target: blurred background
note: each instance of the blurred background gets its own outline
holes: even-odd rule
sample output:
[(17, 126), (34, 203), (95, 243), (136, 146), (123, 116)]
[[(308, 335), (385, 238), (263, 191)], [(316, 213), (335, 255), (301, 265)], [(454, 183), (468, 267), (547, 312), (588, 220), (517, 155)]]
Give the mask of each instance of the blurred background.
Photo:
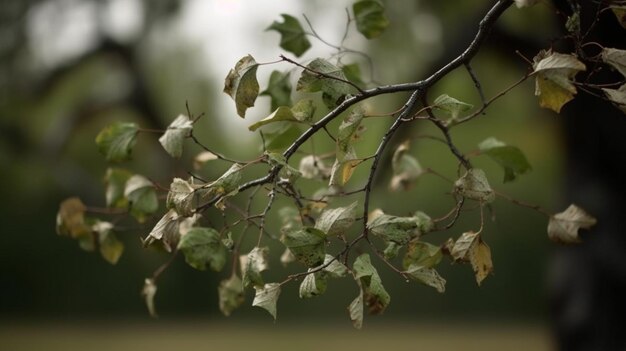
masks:
[[(0, 136), (2, 248), (0, 252), (0, 349), (11, 350), (62, 349), (73, 347), (164, 350), (179, 346), (317, 350), (321, 348), (373, 350), (391, 346), (433, 350), (494, 348), (550, 350), (553, 344), (548, 311), (549, 260), (555, 248), (546, 235), (547, 219), (538, 213), (499, 200), (493, 205), (496, 221), (487, 223), (484, 237), (491, 248), (496, 272), (477, 288), (470, 267), (442, 263), (440, 273), (448, 280), (445, 295), (418, 284), (408, 284), (381, 265), (379, 270), (393, 301), (383, 316), (366, 317), (364, 331), (353, 331), (345, 308), (357, 292), (352, 282), (338, 282), (322, 297), (300, 301), (295, 283), (285, 289), (281, 296), (277, 322), (248, 303), (226, 319), (218, 310), (217, 285), (226, 275), (191, 269), (180, 256), (160, 279), (156, 301), (160, 319), (152, 321), (140, 296), (143, 280), (168, 258), (165, 254), (143, 249), (139, 239), (150, 231), (150, 226), (119, 235), (127, 247), (117, 266), (110, 265), (98, 255), (81, 251), (74, 241), (55, 235), (55, 217), (61, 200), (78, 195), (86, 204), (104, 207), (104, 173), (108, 166), (93, 142), (100, 129), (114, 121), (136, 121), (142, 128), (163, 129), (189, 104), (192, 112), (206, 114), (195, 127), (196, 134), (208, 145), (235, 159), (251, 159), (259, 154), (259, 135), (247, 131), (247, 125), (269, 114), (269, 98), (261, 96), (244, 121), (237, 116), (231, 98), (222, 92), (224, 77), (240, 58), (251, 53), (258, 62), (275, 61), (281, 53), (278, 33), (264, 30), (283, 13), (306, 14), (321, 37), (332, 43), (341, 42), (351, 1), (189, 0), (3, 0), (0, 5)], [(381, 38), (367, 43), (355, 30), (350, 31), (346, 46), (370, 53), (374, 64), (373, 69), (358, 55), (352, 58), (370, 80), (386, 84), (418, 80), (458, 54), (468, 44), (491, 1), (441, 2), (412, 0), (386, 3), (391, 25)], [(463, 152), (475, 150), (479, 142), (491, 136), (523, 149), (534, 170), (513, 182), (502, 184), (502, 171), (487, 159), (475, 158), (475, 165), (486, 170), (495, 189), (558, 213), (566, 207), (564, 139), (559, 116), (539, 108), (529, 80), (495, 103), (485, 116), (453, 130), (453, 136)], [(488, 98), (525, 75), (528, 66), (514, 51), (519, 50), (532, 57), (531, 47), (546, 46), (559, 30), (547, 6), (523, 10), (510, 9), (501, 20), (491, 39), (472, 63)], [(373, 204), (389, 213), (407, 214), (419, 209), (438, 217), (450, 209), (449, 185), (436, 178), (424, 178), (411, 192), (387, 194), (388, 173), (378, 177)], [(182, 160), (171, 160), (151, 135), (141, 135), (131, 161), (121, 166), (167, 185), (175, 175), (185, 177), (198, 146), (187, 144)], [(422, 163), (454, 178), (457, 163), (445, 147), (429, 140), (413, 140), (412, 152)], [(479, 105), (480, 99), (466, 71), (458, 69), (433, 89), (431, 98), (443, 93)], [(373, 151), (389, 120), (369, 121), (359, 154)], [(470, 213), (450, 232), (436, 234), (436, 243), (477, 227), (477, 213)], [(376, 112), (392, 111), (403, 103), (405, 95), (373, 99), (367, 107)], [(438, 134), (430, 126), (418, 123), (414, 130), (402, 130), (394, 145), (417, 134)], [(301, 61), (332, 54), (333, 49), (312, 38), (313, 47)], [(285, 63), (259, 68), (259, 81), (263, 89), (272, 70), (288, 70), (292, 67)], [(267, 243), (274, 249), (272, 278), (286, 276), (278, 260), (279, 244)], [(203, 170), (208, 178), (218, 176), (226, 164)], [(352, 181), (357, 185), (366, 175), (362, 169)], [(280, 226), (270, 220), (269, 229)]]

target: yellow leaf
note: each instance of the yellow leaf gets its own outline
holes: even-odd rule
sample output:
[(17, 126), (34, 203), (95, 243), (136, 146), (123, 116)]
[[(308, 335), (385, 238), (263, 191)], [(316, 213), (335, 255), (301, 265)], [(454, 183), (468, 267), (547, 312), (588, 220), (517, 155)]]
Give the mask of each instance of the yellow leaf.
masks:
[(469, 259), (473, 269), (475, 273), (476, 283), (480, 286), (482, 282), (493, 270), (493, 265), (491, 257), (491, 252), (489, 247), (481, 240), (479, 240), (469, 253)]

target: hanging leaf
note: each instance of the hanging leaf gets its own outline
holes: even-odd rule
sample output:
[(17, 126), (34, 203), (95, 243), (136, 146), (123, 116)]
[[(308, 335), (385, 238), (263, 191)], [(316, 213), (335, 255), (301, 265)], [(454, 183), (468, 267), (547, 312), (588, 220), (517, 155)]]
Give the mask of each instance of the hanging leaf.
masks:
[(68, 236), (75, 239), (87, 236), (91, 236), (91, 229), (85, 222), (84, 214), (86, 210), (86, 207), (79, 198), (73, 197), (65, 200), (61, 203), (56, 219), (56, 231), (58, 235)]
[(347, 267), (332, 256), (327, 254), (324, 259), (323, 265), (327, 265), (323, 270), (327, 275), (333, 278), (340, 278), (346, 276), (348, 271)]
[(328, 209), (323, 212), (322, 213), (316, 222), (315, 227), (330, 236), (343, 234), (351, 227), (355, 220), (356, 216), (356, 207), (359, 203), (355, 201), (351, 204), (345, 207), (340, 207), (332, 209)]
[(410, 149), (410, 141), (408, 140), (399, 145), (399, 146), (395, 151), (392, 158), (392, 164), (393, 176), (389, 185), (389, 189), (392, 191), (397, 191), (408, 190), (423, 173), (423, 170), (417, 159), (407, 153)]
[(214, 271), (221, 271), (226, 262), (227, 254), (226, 248), (222, 243), (219, 232), (211, 228), (195, 227), (182, 236), (178, 244), (178, 248), (184, 254), (186, 262), (192, 267), (199, 270), (205, 270), (207, 265)]
[(117, 168), (108, 168), (106, 172), (104, 180), (106, 188), (105, 196), (107, 207), (120, 208), (126, 208), (128, 205), (128, 201), (124, 194), (124, 189), (127, 181), (132, 175), (129, 171)]
[(226, 316), (228, 316), (245, 301), (245, 296), (243, 288), (241, 279), (234, 273), (229, 279), (222, 280), (218, 288), (219, 302), (219, 307), (221, 312)]
[(276, 320), (277, 311), (276, 307), (277, 303), (281, 290), (280, 284), (276, 283), (267, 283), (262, 288), (255, 286), (256, 293), (253, 301), (252, 306), (263, 308), (273, 316), (274, 320)]
[(563, 105), (573, 99), (577, 91), (572, 81), (575, 75), (580, 71), (586, 71), (586, 66), (573, 55), (554, 53), (551, 50), (547, 51), (542, 50), (533, 60), (534, 62), (533, 66), (536, 77), (535, 95), (539, 96), (539, 102), (541, 107), (548, 108), (558, 113)]
[(382, 284), (380, 277), (371, 262), (368, 254), (362, 254), (354, 261), (353, 268), (355, 274), (355, 278), (359, 280), (363, 288), (365, 303), (368, 307), (368, 312), (371, 314), (379, 314), (383, 312), (390, 303), (390, 297)]
[(286, 267), (289, 263), (296, 261), (296, 259), (295, 257), (288, 248), (286, 248), (280, 258), (280, 262)]
[(211, 200), (216, 196), (223, 195), (222, 200), (223, 200), (227, 197), (235, 195), (239, 185), (240, 185), (242, 178), (241, 170), (244, 168), (241, 164), (235, 163), (221, 176), (216, 180), (201, 187), (196, 189), (196, 191), (202, 199)]
[(490, 186), (483, 170), (479, 169), (470, 169), (460, 178), (455, 183), (455, 191), (459, 194), (467, 198), (478, 201), (489, 203), (495, 201), (495, 194)]
[(393, 259), (398, 256), (399, 253), (402, 246), (394, 242), (387, 242), (383, 254), (386, 259), (389, 260)]
[(427, 268), (431, 268), (437, 265), (442, 259), (443, 255), (440, 247), (424, 242), (418, 241), (414, 241), (409, 244), (405, 255), (403, 259), (403, 267), (408, 270), (412, 266), (417, 266)]
[(173, 248), (177, 245), (180, 237), (178, 215), (173, 209), (170, 209), (157, 223), (144, 241), (144, 245), (148, 246), (157, 241), (162, 243), (166, 251), (171, 252)]
[(579, 235), (579, 229), (589, 229), (596, 224), (597, 220), (578, 206), (572, 204), (564, 211), (551, 216), (548, 225), (548, 235), (551, 240), (558, 243), (568, 244), (572, 244), (581, 242)]
[(360, 67), (358, 64), (354, 63), (352, 64), (348, 64), (341, 67), (344, 74), (348, 80), (355, 84), (360, 88), (363, 89), (366, 87), (366, 83), (362, 80)]
[(359, 1), (353, 4), (353, 10), (358, 31), (368, 39), (372, 39), (378, 37), (382, 34), (389, 24), (389, 22), (384, 12), (384, 8), (382, 4), (376, 1), (370, 0), (362, 0), (364, 1)]
[(350, 148), (356, 139), (357, 137), (357, 133), (359, 129), (364, 116), (364, 109), (358, 108), (353, 110), (349, 115), (345, 117), (338, 129), (338, 132), (336, 137), (337, 141), (337, 148), (338, 152), (342, 152), (346, 153)]
[(330, 175), (331, 170), (323, 161), (320, 157), (313, 155), (304, 156), (300, 161), (298, 170), (302, 175), (303, 178), (310, 179), (327, 179)]
[(167, 195), (166, 206), (175, 210), (180, 215), (186, 217), (192, 216), (195, 212), (195, 206), (197, 203), (197, 199), (195, 196), (195, 190), (193, 186), (183, 179), (178, 178), (174, 178), (170, 185), (170, 189)]
[(136, 139), (139, 129), (138, 125), (134, 123), (115, 122), (102, 130), (97, 136), (95, 140), (99, 150), (105, 157), (107, 161), (116, 162), (124, 161), (130, 159), (132, 149), (136, 143)]
[(626, 83), (618, 89), (605, 89), (607, 88), (602, 89), (605, 93), (608, 99), (616, 105), (622, 112), (626, 113)]
[(350, 304), (348, 307), (348, 311), (353, 325), (356, 329), (362, 329), (364, 305), (363, 300), (363, 291), (364, 290), (360, 289), (359, 294)]
[(156, 312), (154, 301), (154, 297), (157, 291), (157, 287), (155, 283), (154, 279), (146, 278), (144, 284), (142, 291), (142, 296), (144, 297), (150, 316), (156, 319), (158, 316)]
[(356, 167), (363, 161), (357, 157), (356, 153), (353, 147), (349, 147), (345, 153), (340, 151), (337, 153), (337, 157), (331, 169), (329, 182), (329, 186), (342, 186), (346, 184), (352, 176)]
[(354, 93), (354, 88), (347, 83), (347, 79), (342, 70), (325, 59), (317, 58), (307, 65), (307, 69), (303, 71), (296, 85), (296, 91), (303, 92), (308, 92), (312, 93), (321, 91), (324, 104), (330, 109), (332, 109), (341, 103), (347, 95)]
[(287, 148), (301, 135), (301, 131), (297, 125), (292, 122), (286, 121), (279, 121), (266, 126), (262, 129), (265, 144), (264, 149), (270, 152), (282, 152)]
[(140, 175), (132, 175), (125, 184), (124, 195), (128, 200), (130, 204), (130, 212), (140, 223), (144, 222), (147, 216), (152, 214), (158, 210), (158, 200), (155, 188), (152, 182), (148, 179)]
[(164, 134), (159, 139), (159, 141), (169, 155), (175, 158), (180, 158), (182, 155), (184, 139), (188, 137), (193, 128), (193, 124), (189, 117), (181, 114), (168, 126)]
[(475, 277), (478, 285), (480, 286), (482, 282), (489, 274), (493, 272), (493, 264), (491, 258), (491, 253), (490, 249), (482, 240), (482, 239), (478, 233), (471, 231), (463, 233), (461, 237), (456, 241), (450, 251), (451, 256), (458, 261), (470, 262), (475, 274)]
[(492, 137), (485, 140), (478, 145), (481, 152), (489, 157), (504, 169), (504, 178), (503, 182), (506, 182), (515, 180), (517, 176), (524, 174), (531, 170), (531, 166), (522, 151), (518, 148), (514, 146), (510, 146)]
[(611, 48), (604, 48), (601, 53), (601, 57), (604, 62), (610, 65), (620, 72), (622, 76), (626, 77), (626, 50), (623, 50)]
[(269, 254), (269, 248), (265, 247), (255, 247), (246, 255), (240, 256), (240, 264), (242, 272), (242, 279), (243, 287), (247, 287), (251, 285), (257, 287), (264, 285), (263, 279), (261, 273), (269, 268), (268, 258)]
[(325, 255), (325, 244), (326, 234), (320, 230), (310, 227), (306, 227), (299, 230), (287, 232), (281, 239), (281, 242), (291, 251), (298, 261), (309, 267), (314, 267), (319, 265), (323, 262)]
[(277, 21), (273, 22), (266, 30), (275, 30), (279, 32), (281, 36), (280, 47), (290, 52), (299, 57), (312, 46), (306, 36), (306, 33), (297, 19), (287, 14), (280, 14), (283, 18), (283, 22), (281, 23)]
[(450, 115), (452, 119), (456, 119), (460, 114), (461, 112), (465, 112), (473, 108), (473, 105), (461, 101), (447, 95), (448, 94), (443, 94), (436, 98), (433, 103), (433, 107), (443, 111), (449, 115)]
[(292, 110), (288, 107), (284, 106), (280, 106), (271, 114), (267, 117), (249, 126), (248, 129), (251, 131), (255, 131), (259, 128), (270, 123), (282, 121), (299, 122), (294, 116)]
[(98, 245), (101, 256), (108, 262), (112, 264), (116, 264), (124, 251), (124, 244), (120, 241), (117, 238), (113, 232), (113, 224), (109, 222), (98, 221), (92, 226), (92, 230), (97, 233), (99, 246)]
[(204, 151), (197, 154), (194, 158), (193, 165), (195, 170), (197, 170), (201, 169), (204, 164), (210, 161), (218, 159), (218, 156), (208, 151)]
[(433, 225), (432, 220), (425, 213), (418, 212), (414, 217), (400, 217), (386, 214), (382, 214), (369, 221), (366, 228), (373, 234), (388, 242), (393, 242), (399, 245), (404, 245), (414, 238), (418, 238), (432, 229)]
[(620, 4), (622, 5), (615, 3), (617, 4), (612, 4), (609, 6), (616, 17), (619, 23), (622, 27), (626, 29), (626, 5), (624, 4)]
[(290, 76), (288, 72), (283, 73), (279, 71), (273, 71), (270, 76), (268, 85), (267, 89), (260, 93), (260, 95), (265, 96), (270, 96), (271, 100), (271, 110), (275, 110), (281, 106), (292, 106), (291, 95), (292, 87), (289, 80)]
[(310, 99), (301, 99), (291, 108), (294, 118), (299, 121), (307, 123), (312, 121), (316, 108), (314, 102)]
[(407, 274), (413, 279), (428, 286), (435, 288), (439, 293), (445, 293), (445, 288), (446, 280), (440, 276), (438, 272), (433, 268), (424, 267), (419, 265), (410, 265), (405, 272)]
[[(310, 298), (315, 297), (321, 295), (326, 291), (327, 287), (327, 279), (325, 275), (321, 272), (317, 272), (306, 275), (301, 284), (299, 288), (299, 298)], [(308, 270), (311, 271), (311, 269)]]
[[(181, 236), (182, 236), (186, 235), (189, 231), (195, 227), (199, 220), (202, 216), (200, 213), (197, 213), (190, 217), (181, 218), (179, 221), (179, 232)], [(228, 234), (230, 235), (230, 231)]]
[(238, 61), (234, 69), (231, 69), (225, 80), (224, 92), (232, 97), (235, 102), (238, 115), (243, 118), (245, 117), (245, 113), (248, 108), (254, 106), (255, 101), (259, 93), (259, 85), (256, 76), (258, 65), (251, 55), (247, 55)]

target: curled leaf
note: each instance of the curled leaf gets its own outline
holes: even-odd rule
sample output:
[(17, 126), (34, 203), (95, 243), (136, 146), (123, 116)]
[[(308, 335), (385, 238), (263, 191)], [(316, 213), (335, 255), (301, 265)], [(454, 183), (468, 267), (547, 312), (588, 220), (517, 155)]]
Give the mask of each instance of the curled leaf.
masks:
[(316, 273), (311, 273), (305, 276), (299, 288), (299, 294), (300, 298), (310, 298), (321, 295), (326, 291), (327, 287), (327, 279), (325, 275), (321, 272), (314, 272)]
[(382, 284), (380, 277), (371, 262), (368, 254), (361, 254), (354, 262), (353, 267), (355, 278), (359, 280), (363, 288), (365, 304), (368, 306), (368, 312), (371, 314), (379, 314), (383, 312), (390, 303), (390, 297)]
[(116, 264), (124, 251), (124, 245), (116, 236), (113, 232), (113, 224), (109, 222), (98, 221), (92, 226), (92, 230), (98, 235), (98, 246), (101, 256), (108, 262), (112, 264)]
[(578, 206), (571, 204), (565, 211), (555, 214), (550, 218), (548, 226), (548, 235), (551, 240), (555, 242), (567, 244), (580, 243), (579, 229), (589, 229), (596, 224), (597, 220)]
[(157, 287), (154, 280), (150, 278), (145, 278), (144, 285), (141, 293), (145, 300), (147, 308), (151, 317), (156, 318), (158, 317), (155, 306), (154, 301), (154, 297), (157, 291)]
[(240, 256), (240, 265), (242, 272), (242, 281), (244, 288), (252, 285), (256, 287), (262, 286), (264, 285), (261, 273), (269, 268), (268, 258), (269, 252), (269, 248), (265, 247), (255, 247), (246, 255)]
[(445, 288), (446, 280), (440, 276), (438, 272), (433, 268), (423, 267), (419, 265), (412, 265), (404, 272), (407, 274), (413, 279), (419, 282), (434, 288), (440, 293), (445, 293)]
[(73, 197), (65, 200), (61, 203), (56, 219), (56, 231), (58, 235), (62, 235), (69, 236), (74, 239), (91, 235), (91, 231), (89, 227), (85, 222), (84, 214), (86, 210), (86, 207), (79, 198)]
[(354, 327), (357, 329), (362, 329), (364, 305), (363, 300), (363, 289), (359, 289), (359, 295), (349, 304), (348, 309), (349, 315)]
[(158, 241), (162, 243), (166, 251), (171, 252), (173, 248), (177, 245), (180, 237), (179, 228), (179, 217), (175, 210), (170, 209), (156, 224), (144, 241), (145, 246), (151, 245), (153, 242)]
[(601, 53), (601, 57), (604, 62), (610, 65), (620, 72), (622, 76), (626, 77), (626, 50), (623, 50), (611, 48), (604, 48)]
[(128, 200), (130, 207), (130, 212), (140, 223), (144, 222), (147, 216), (152, 214), (157, 211), (159, 205), (155, 188), (152, 182), (144, 176), (138, 175), (133, 175), (126, 183), (124, 190), (124, 195)]
[(189, 230), (186, 234), (182, 236), (178, 244), (178, 249), (184, 254), (186, 262), (191, 266), (199, 270), (205, 270), (207, 265), (214, 271), (221, 271), (226, 262), (227, 255), (226, 248), (221, 241), (220, 234), (215, 230), (211, 228), (196, 227)]
[(347, 206), (324, 210), (316, 222), (315, 227), (330, 236), (335, 235), (344, 234), (354, 222), (356, 217), (356, 206), (359, 204), (356, 201)]
[(450, 250), (450, 254), (455, 260), (469, 262), (474, 270), (476, 282), (480, 286), (482, 282), (489, 274), (493, 272), (493, 266), (490, 249), (482, 240), (478, 232), (469, 231), (462, 234), (462, 235), (454, 244)]
[(389, 185), (389, 189), (392, 191), (408, 190), (417, 179), (417, 178), (423, 174), (423, 170), (417, 159), (407, 153), (410, 149), (410, 141), (408, 140), (398, 146), (393, 155), (392, 160), (392, 164), (393, 176)]
[(229, 279), (222, 280), (218, 288), (219, 302), (219, 307), (221, 312), (226, 316), (228, 316), (245, 301), (245, 295), (243, 290), (242, 281), (237, 275), (233, 274)]
[(218, 156), (208, 151), (203, 151), (196, 155), (193, 162), (194, 169), (198, 170), (201, 169), (203, 165), (209, 161), (215, 160), (218, 159)]
[(602, 88), (607, 98), (619, 108), (622, 112), (626, 113), (626, 83), (618, 89), (612, 89)]
[(255, 101), (259, 93), (259, 85), (256, 76), (258, 65), (251, 55), (247, 55), (238, 61), (234, 69), (231, 69), (225, 80), (224, 88), (224, 92), (232, 97), (235, 102), (238, 115), (243, 118), (245, 117), (245, 113), (248, 108), (254, 106)]
[(483, 170), (479, 169), (470, 169), (460, 178), (455, 183), (455, 191), (459, 194), (470, 199), (482, 202), (491, 202), (495, 200), (495, 194), (490, 186)]
[(578, 72), (586, 70), (586, 66), (573, 55), (557, 53), (550, 51), (542, 51), (533, 59), (534, 63), (533, 66), (536, 77), (535, 93), (539, 98), (539, 102), (541, 107), (549, 108), (558, 113), (563, 105), (573, 99), (577, 91), (573, 83), (573, 78)]

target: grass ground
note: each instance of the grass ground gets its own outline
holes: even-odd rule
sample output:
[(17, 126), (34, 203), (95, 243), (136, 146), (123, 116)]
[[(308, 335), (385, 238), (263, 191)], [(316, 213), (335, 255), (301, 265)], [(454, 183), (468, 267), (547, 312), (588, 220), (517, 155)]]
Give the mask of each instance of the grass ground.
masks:
[(346, 351), (355, 350), (363, 351), (372, 350), (380, 351), (421, 350), (436, 351), (440, 350), (469, 351), (479, 350), (534, 351), (547, 351), (552, 349), (550, 335), (545, 327), (528, 325), (490, 324), (486, 325), (444, 324), (369, 325), (358, 331), (343, 325), (331, 326), (325, 325), (301, 326), (237, 324), (222, 324), (206, 322), (196, 322), (114, 323), (110, 322), (9, 324), (5, 321), (0, 326), (0, 351), (72, 350), (97, 351), (104, 350), (127, 351), (216, 350), (278, 351), (287, 350), (305, 351), (334, 350)]

